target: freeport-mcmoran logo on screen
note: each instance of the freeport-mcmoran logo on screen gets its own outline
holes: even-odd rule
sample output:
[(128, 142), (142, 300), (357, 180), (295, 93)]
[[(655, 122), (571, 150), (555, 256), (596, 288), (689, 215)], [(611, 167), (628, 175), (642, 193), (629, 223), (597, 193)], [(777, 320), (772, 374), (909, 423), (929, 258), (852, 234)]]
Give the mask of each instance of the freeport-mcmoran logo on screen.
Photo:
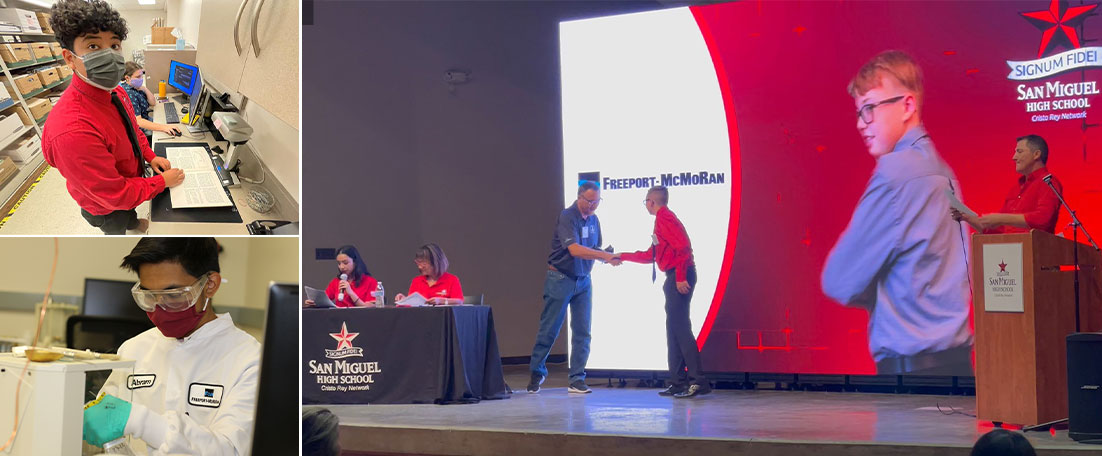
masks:
[(717, 185), (726, 183), (726, 173), (716, 173), (705, 171), (697, 171), (695, 172), (680, 172), (662, 173), (656, 176), (620, 177), (601, 177), (599, 173), (580, 173), (580, 180), (590, 180), (598, 182), (601, 190), (647, 189), (657, 185), (661, 185), (667, 187)]

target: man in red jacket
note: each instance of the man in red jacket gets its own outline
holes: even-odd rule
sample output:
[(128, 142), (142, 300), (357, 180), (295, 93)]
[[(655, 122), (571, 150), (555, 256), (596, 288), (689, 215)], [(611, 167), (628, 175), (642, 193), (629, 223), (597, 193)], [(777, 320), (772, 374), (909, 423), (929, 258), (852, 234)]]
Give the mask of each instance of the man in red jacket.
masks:
[[(649, 213), (656, 216), (651, 248), (645, 251), (618, 254), (621, 260), (642, 263), (655, 263), (667, 275), (664, 285), (668, 357), (671, 386), (658, 394), (680, 398), (688, 398), (711, 392), (710, 384), (703, 374), (700, 356), (691, 326), (689, 309), (694, 287), (697, 279), (691, 244), (684, 226), (677, 217), (668, 207), (668, 189), (663, 186), (655, 186), (648, 190), (644, 205)], [(656, 273), (652, 270), (652, 281), (656, 279)]]
[[(120, 45), (128, 33), (126, 23), (115, 9), (102, 0), (60, 0), (53, 7), (50, 22), (63, 49), (63, 58), (77, 76), (52, 110), (43, 130), (43, 157), (65, 177), (67, 190), (80, 207), (83, 218), (106, 234), (125, 234), (127, 229), (145, 232), (149, 221), (137, 218), (135, 208), (166, 189), (181, 184), (184, 178), (182, 170), (172, 169), (168, 159), (155, 156), (144, 136), (135, 123), (135, 114), (128, 95), (119, 85), (126, 68)], [(146, 177), (146, 161), (155, 174)]]

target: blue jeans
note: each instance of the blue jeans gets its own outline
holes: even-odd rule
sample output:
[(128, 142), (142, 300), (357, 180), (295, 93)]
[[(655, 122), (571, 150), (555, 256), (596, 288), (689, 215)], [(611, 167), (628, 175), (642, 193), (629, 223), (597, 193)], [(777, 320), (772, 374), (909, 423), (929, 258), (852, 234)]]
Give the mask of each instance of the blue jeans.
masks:
[(545, 304), (540, 319), (539, 329), (530, 362), (530, 372), (547, 377), (546, 360), (566, 317), (567, 303), (571, 313), (571, 353), (569, 363), (569, 375), (571, 383), (585, 380), (585, 366), (589, 356), (591, 336), (592, 296), (591, 279), (587, 276), (575, 280), (555, 270), (548, 270), (545, 283), (544, 298)]

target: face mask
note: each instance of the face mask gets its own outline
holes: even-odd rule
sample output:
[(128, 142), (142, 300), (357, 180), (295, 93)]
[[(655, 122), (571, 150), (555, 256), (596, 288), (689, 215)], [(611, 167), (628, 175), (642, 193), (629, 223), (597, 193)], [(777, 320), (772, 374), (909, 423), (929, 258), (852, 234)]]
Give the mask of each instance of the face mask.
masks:
[(139, 89), (141, 88), (143, 83), (143, 79), (141, 78), (134, 78), (136, 79), (131, 79), (130, 83), (129, 83), (131, 87), (135, 89)]
[(196, 313), (190, 307), (184, 311), (176, 312), (170, 312), (158, 306), (154, 312), (146, 312), (150, 319), (162, 333), (164, 336), (174, 338), (183, 338), (194, 329), (203, 316), (210, 300), (207, 298), (201, 313)]
[(110, 49), (102, 49), (77, 57), (83, 62), (87, 75), (77, 73), (80, 78), (94, 87), (109, 91), (113, 89), (122, 78), (125, 73), (125, 59), (121, 53)]

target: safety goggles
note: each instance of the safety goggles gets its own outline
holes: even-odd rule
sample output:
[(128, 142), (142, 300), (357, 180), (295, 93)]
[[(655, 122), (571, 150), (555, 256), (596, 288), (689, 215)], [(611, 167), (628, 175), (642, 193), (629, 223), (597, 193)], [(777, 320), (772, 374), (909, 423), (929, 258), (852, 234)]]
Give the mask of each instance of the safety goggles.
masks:
[(205, 274), (193, 284), (185, 287), (162, 290), (148, 290), (141, 288), (140, 282), (136, 283), (132, 289), (132, 294), (138, 306), (146, 312), (153, 312), (158, 306), (169, 312), (179, 312), (189, 309), (197, 303), (208, 280), (209, 275)]

